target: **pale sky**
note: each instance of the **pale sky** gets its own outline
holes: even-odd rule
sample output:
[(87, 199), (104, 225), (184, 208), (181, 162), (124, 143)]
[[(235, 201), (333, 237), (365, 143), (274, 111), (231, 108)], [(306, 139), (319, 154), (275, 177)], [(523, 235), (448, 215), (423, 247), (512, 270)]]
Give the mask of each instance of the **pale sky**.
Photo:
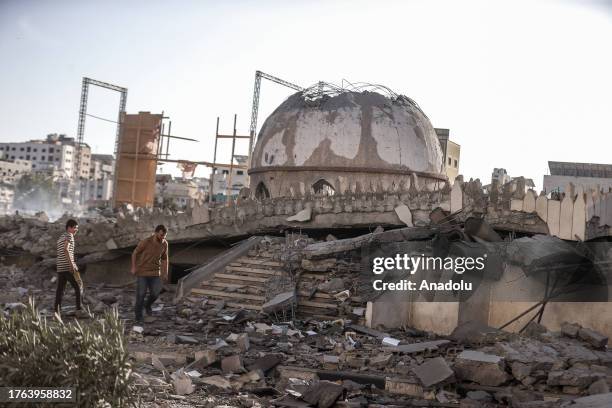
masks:
[[(58, 132), (75, 137), (82, 77), (86, 76), (128, 88), (127, 113), (164, 111), (171, 117), (173, 134), (198, 139), (199, 143), (171, 141), (172, 158), (212, 162), (216, 116), (221, 116), (221, 132), (231, 133), (234, 113), (238, 114), (238, 134), (248, 134), (255, 69), (260, 70), (306, 87), (320, 80), (340, 84), (343, 80), (383, 84), (417, 101), (435, 127), (451, 128), (451, 139), (461, 145), (460, 173), (468, 178), (479, 178), (487, 185), (494, 167), (505, 167), (510, 175), (531, 177), (540, 189), (548, 160), (602, 163), (612, 163), (612, 1), (506, 1), (230, 1), (21, 1), (0, 0), (0, 142), (25, 141)], [(85, 139), (96, 153), (112, 153), (116, 125), (87, 117)], [(116, 120), (119, 95), (91, 86), (87, 113)], [(264, 80), (261, 95), (258, 126), (293, 91)], [(224, 142), (218, 161), (228, 161), (231, 141)], [(174, 171), (176, 165), (164, 164), (163, 172)], [(200, 167), (195, 175), (207, 175), (210, 170)], [(247, 151), (245, 140), (236, 153)]]

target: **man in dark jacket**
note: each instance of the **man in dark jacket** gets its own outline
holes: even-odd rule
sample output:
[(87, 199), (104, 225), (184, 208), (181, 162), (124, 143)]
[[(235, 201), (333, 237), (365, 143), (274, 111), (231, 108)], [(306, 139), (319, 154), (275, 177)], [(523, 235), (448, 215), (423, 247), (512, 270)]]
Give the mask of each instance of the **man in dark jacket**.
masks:
[[(137, 276), (136, 304), (135, 317), (136, 323), (142, 325), (143, 323), (143, 305), (148, 315), (152, 315), (152, 305), (159, 295), (162, 287), (162, 282), (168, 282), (168, 267), (169, 263), (168, 248), (168, 243), (165, 238), (167, 233), (167, 228), (163, 225), (158, 225), (155, 229), (154, 234), (140, 242), (133, 252), (131, 264), (131, 273)], [(148, 288), (149, 294), (145, 303), (145, 296)]]

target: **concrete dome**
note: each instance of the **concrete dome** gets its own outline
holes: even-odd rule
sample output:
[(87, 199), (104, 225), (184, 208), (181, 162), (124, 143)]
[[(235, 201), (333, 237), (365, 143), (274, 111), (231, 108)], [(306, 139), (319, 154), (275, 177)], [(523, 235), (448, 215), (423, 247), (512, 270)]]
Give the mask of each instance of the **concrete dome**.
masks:
[[(327, 172), (327, 179), (335, 173), (360, 173), (400, 176), (414, 174), (432, 180), (444, 180), (443, 157), (439, 142), (430, 121), (414, 102), (405, 97), (387, 97), (375, 92), (363, 92), (343, 91), (332, 96), (328, 95), (313, 100), (309, 99), (301, 92), (294, 94), (279, 106), (266, 120), (259, 134), (252, 158), (250, 171), (252, 189), (265, 179), (264, 174), (272, 172), (282, 172), (276, 176), (291, 177), (297, 172), (312, 172), (322, 174)], [(306, 183), (315, 181), (299, 178)]]

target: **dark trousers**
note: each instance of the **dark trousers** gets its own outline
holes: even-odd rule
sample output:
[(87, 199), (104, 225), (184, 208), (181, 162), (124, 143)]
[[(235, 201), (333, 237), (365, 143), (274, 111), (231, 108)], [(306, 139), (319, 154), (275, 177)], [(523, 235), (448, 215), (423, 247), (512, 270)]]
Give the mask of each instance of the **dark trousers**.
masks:
[[(136, 321), (143, 321), (143, 306), (148, 309), (149, 309), (158, 297), (162, 287), (162, 283), (160, 277), (151, 276), (153, 277), (137, 277), (136, 300), (135, 313)], [(149, 294), (145, 303), (145, 296), (148, 288)]]
[(81, 304), (82, 288), (79, 282), (77, 282), (73, 273), (69, 272), (58, 272), (57, 288), (54, 308), (59, 314), (61, 307), (62, 300), (67, 281), (74, 288), (76, 300), (76, 309), (79, 310), (81, 309)]

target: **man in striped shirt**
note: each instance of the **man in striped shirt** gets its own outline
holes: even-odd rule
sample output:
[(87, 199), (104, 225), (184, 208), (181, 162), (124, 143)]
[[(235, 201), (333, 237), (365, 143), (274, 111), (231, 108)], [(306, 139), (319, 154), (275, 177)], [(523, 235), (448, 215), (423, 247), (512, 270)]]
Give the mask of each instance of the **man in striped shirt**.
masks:
[(67, 282), (70, 282), (75, 291), (76, 301), (76, 309), (81, 310), (82, 283), (78, 269), (74, 259), (74, 255), (75, 241), (74, 236), (78, 230), (78, 223), (73, 219), (69, 219), (66, 224), (65, 232), (60, 237), (57, 242), (57, 273), (58, 273), (56, 297), (54, 306), (56, 313), (60, 314), (61, 310), (61, 304), (63, 295)]

